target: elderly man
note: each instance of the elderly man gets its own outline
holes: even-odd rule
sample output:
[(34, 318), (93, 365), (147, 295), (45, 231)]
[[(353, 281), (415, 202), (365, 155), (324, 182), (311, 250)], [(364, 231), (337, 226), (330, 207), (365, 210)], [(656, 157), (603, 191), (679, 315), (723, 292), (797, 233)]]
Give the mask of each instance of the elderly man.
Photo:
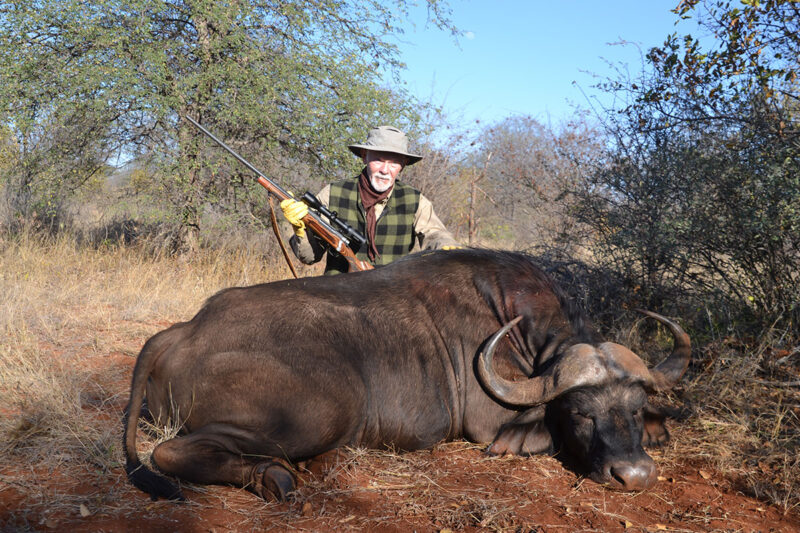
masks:
[[(456, 248), (458, 244), (434, 212), (431, 202), (413, 187), (396, 181), (404, 167), (420, 161), (422, 157), (408, 152), (408, 139), (402, 131), (394, 127), (383, 126), (370, 130), (366, 143), (349, 145), (349, 149), (364, 161), (365, 167), (359, 176), (334, 182), (321, 190), (316, 197), (342, 219), (366, 236), (368, 244), (357, 251), (357, 257), (374, 265), (384, 265), (411, 252), (425, 249)], [(295, 234), (290, 241), (294, 253), (304, 263), (311, 264), (320, 260), (325, 251), (319, 240), (307, 234), (302, 219), (307, 213), (307, 204), (288, 198), (280, 203), (285, 217), (294, 226)], [(328, 251), (327, 256), (326, 273), (347, 272), (347, 260)]]

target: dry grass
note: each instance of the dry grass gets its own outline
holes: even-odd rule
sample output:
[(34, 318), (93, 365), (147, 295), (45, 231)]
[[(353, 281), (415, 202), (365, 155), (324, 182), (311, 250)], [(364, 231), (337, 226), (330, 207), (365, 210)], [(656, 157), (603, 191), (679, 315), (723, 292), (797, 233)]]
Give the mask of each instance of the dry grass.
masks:
[(725, 475), (735, 487), (762, 500), (779, 506), (787, 512), (800, 508), (800, 388), (797, 381), (798, 366), (782, 364), (780, 369), (770, 368), (775, 363), (769, 344), (753, 347), (725, 338), (696, 349), (693, 367), (699, 369), (684, 386), (683, 397), (690, 415), (685, 422), (689, 427), (681, 444), (686, 454), (699, 464), (707, 464)]
[[(127, 400), (130, 369), (144, 340), (170, 323), (190, 318), (208, 297), (224, 287), (253, 284), (285, 277), (285, 266), (268, 264), (261, 253), (252, 250), (204, 251), (185, 257), (152, 256), (135, 247), (114, 246), (97, 249), (79, 246), (71, 238), (44, 239), (24, 235), (15, 239), (0, 237), (0, 451), (0, 490), (18, 493), (20, 504), (37, 515), (75, 513), (81, 504), (122, 517), (136, 515), (140, 508), (119, 495), (131, 490), (121, 472), (121, 414)], [(554, 499), (545, 487), (539, 495), (522, 480), (497, 471), (498, 461), (525, 461), (517, 458), (490, 458), (474, 453), (465, 467), (485, 478), (489, 487), (500, 479), (526, 497), (513, 500), (477, 485), (467, 487), (443, 465), (450, 461), (463, 461), (463, 455), (438, 453), (472, 445), (457, 443), (414, 454), (351, 450), (325, 476), (308, 479), (290, 508), (281, 510), (256, 501), (248, 493), (193, 487), (207, 502), (240, 518), (245, 527), (302, 527), (303, 520), (325, 518), (358, 506), (359, 498), (373, 497), (371, 515), (337, 518), (342, 529), (379, 529), (391, 523), (432, 524), (442, 530), (505, 530), (527, 524), (522, 515), (541, 498)], [(699, 349), (692, 374), (677, 394), (694, 414), (682, 423), (681, 438), (658, 459), (665, 463), (687, 457), (699, 465), (722, 472), (734, 486), (789, 512), (800, 505), (800, 387), (782, 386), (797, 368), (797, 356), (773, 355), (767, 347), (750, 354), (745, 345), (720, 340)], [(536, 475), (563, 484), (563, 470), (554, 459), (514, 464), (515, 471), (537, 469)], [(598, 499), (585, 508), (575, 506), (575, 494), (555, 503), (568, 517), (603, 511), (603, 502)], [(402, 505), (375, 507), (375, 494), (402, 500)], [(40, 524), (26, 524), (24, 509), (14, 524), (21, 529), (36, 529)], [(144, 442), (149, 449), (158, 441), (157, 434)], [(578, 495), (584, 490), (580, 485), (564, 489)], [(75, 490), (76, 484), (103, 490)], [(69, 484), (53, 483), (69, 477)]]
[[(423, 517), (438, 529), (463, 530), (467, 528), (478, 528), (485, 531), (505, 531), (522, 523), (515, 511), (527, 503), (517, 498), (509, 498), (507, 493), (497, 494), (491, 488), (498, 483), (519, 485), (521, 495), (526, 489), (523, 481), (510, 479), (497, 472), (493, 465), (500, 461), (525, 461), (520, 458), (493, 458), (480, 453), (484, 447), (464, 442), (442, 443), (433, 450), (399, 454), (390, 451), (350, 449), (341, 451), (320, 476), (309, 479), (298, 491), (298, 503), (313, 502), (310, 513), (336, 513), (337, 503), (367, 498), (375, 505), (373, 495), (379, 496), (378, 501), (384, 502), (382, 511), (368, 516), (354, 516), (350, 519), (359, 530), (375, 530), (384, 523), (404, 518), (413, 521)], [(463, 452), (467, 450), (472, 451), (468, 467), (474, 475), (484, 475), (492, 483), (464, 486), (452, 473), (463, 471), (464, 464), (453, 464), (464, 460)], [(550, 468), (558, 470), (558, 464), (554, 461)], [(403, 503), (398, 507), (393, 503), (398, 499)]]
[[(126, 401), (130, 367), (144, 340), (171, 322), (190, 318), (208, 297), (224, 287), (270, 281), (283, 269), (266, 264), (262, 255), (254, 251), (209, 251), (190, 257), (153, 257), (134, 247), (117, 246), (97, 248), (79, 246), (67, 236), (54, 239), (23, 235), (16, 238), (0, 237), (0, 388), (0, 487), (10, 482), (30, 501), (55, 510), (60, 506), (74, 507), (77, 497), (52, 491), (54, 472), (67, 472), (81, 477), (85, 483), (101, 482), (112, 471), (119, 471), (122, 459), (120, 451), (120, 418)], [(20, 480), (20, 470), (31, 472)]]

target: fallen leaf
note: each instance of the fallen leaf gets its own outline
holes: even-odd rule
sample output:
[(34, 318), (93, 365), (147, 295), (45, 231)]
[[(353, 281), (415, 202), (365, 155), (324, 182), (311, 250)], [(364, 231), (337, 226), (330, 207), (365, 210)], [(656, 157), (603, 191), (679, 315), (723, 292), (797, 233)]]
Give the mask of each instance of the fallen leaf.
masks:
[(339, 521), (339, 523), (346, 523), (356, 518), (355, 515), (349, 515), (349, 516)]
[(453, 531), (451, 529), (447, 528), (439, 530), (439, 533), (453, 533)]
[(699, 470), (699, 475), (704, 479), (709, 479), (711, 476), (712, 475), (708, 473), (703, 470)]
[(631, 521), (625, 520), (624, 523), (624, 528), (627, 529), (628, 529), (635, 526), (634, 525)]
[(658, 530), (664, 531), (667, 530), (667, 526), (666, 526), (662, 524), (655, 524), (655, 528)]
[(79, 509), (80, 516), (85, 518), (91, 515), (91, 513), (87, 506), (84, 504), (80, 504)]
[(313, 511), (311, 503), (307, 501), (303, 505), (301, 511), (302, 515), (306, 517), (310, 517), (312, 515)]

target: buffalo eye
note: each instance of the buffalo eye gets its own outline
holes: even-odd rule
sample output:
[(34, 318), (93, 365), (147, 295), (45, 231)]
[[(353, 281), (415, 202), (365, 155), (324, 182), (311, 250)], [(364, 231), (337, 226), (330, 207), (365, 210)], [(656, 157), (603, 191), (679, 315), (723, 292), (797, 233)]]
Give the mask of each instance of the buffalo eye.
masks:
[(575, 421), (582, 424), (592, 423), (594, 418), (575, 409), (574, 409), (569, 412)]

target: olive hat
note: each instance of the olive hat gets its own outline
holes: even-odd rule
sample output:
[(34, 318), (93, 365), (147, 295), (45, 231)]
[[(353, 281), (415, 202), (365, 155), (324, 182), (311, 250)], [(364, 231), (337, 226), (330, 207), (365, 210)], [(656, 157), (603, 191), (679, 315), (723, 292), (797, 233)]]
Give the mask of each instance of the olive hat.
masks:
[(364, 144), (353, 144), (348, 146), (351, 152), (360, 157), (363, 156), (362, 150), (388, 152), (402, 155), (407, 158), (407, 165), (411, 165), (421, 160), (422, 156), (408, 152), (408, 138), (404, 132), (396, 128), (389, 126), (380, 126), (369, 131), (367, 139)]

